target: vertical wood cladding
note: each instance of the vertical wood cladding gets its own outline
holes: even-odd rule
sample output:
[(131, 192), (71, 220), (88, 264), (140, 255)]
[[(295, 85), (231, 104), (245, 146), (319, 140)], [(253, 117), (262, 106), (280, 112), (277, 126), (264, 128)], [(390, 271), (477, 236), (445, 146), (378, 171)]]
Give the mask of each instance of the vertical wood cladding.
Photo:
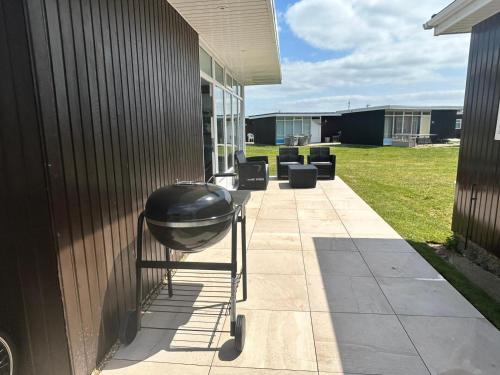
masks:
[(276, 145), (276, 117), (274, 116), (272, 117), (266, 117), (254, 119), (249, 119), (250, 123), (249, 127), (251, 127), (254, 133), (254, 144)]
[(26, 26), (24, 4), (20, 1), (5, 1), (0, 4), (0, 72), (2, 79), (0, 86), (0, 206), (2, 211), (0, 217), (0, 329), (7, 332), (13, 339), (18, 349), (19, 361), (16, 373), (24, 375), (68, 374), (71, 370), (65, 329), (63, 308), (57, 270), (57, 256), (51, 222), (49, 197), (47, 193), (47, 180), (44, 165), (44, 149), (40, 137), (41, 130), (37, 111), (34, 78), (32, 74), (28, 35)]
[(435, 135), (437, 140), (443, 140), (454, 137), (456, 133), (455, 128), (457, 116), (457, 110), (432, 110), (431, 113), (431, 122), (430, 133)]
[[(500, 13), (497, 14), (475, 26), (472, 31), (464, 109), (462, 125), (461, 140), (453, 221), (453, 230), (464, 237), (468, 234), (471, 241), (495, 255), (500, 257), (500, 208), (499, 204), (500, 194), (500, 142), (494, 139), (498, 107), (500, 99)], [(470, 200), (474, 190), (477, 197), (475, 204)]]
[(380, 146), (383, 145), (384, 125), (385, 110), (373, 110), (371, 111), (367, 111), (344, 113), (342, 115), (340, 130), (342, 131), (341, 138), (341, 142), (347, 144), (374, 145)]
[[(176, 180), (203, 180), (203, 150), (198, 45), (198, 35), (165, 0), (25, 0), (17, 2), (3, 2), (0, 38), (11, 37), (12, 50), (1, 48), (2, 70), (8, 65), (12, 71), (2, 71), (2, 147), (0, 166), (3, 178), (2, 195), (10, 198), (6, 208), (19, 220), (9, 236), (8, 247), (17, 255), (18, 277), (12, 274), (12, 285), (29, 286), (31, 306), (16, 300), (28, 316), (18, 329), (37, 333), (32, 338), (33, 355), (30, 360), (35, 374), (68, 374), (70, 362), (73, 374), (89, 374), (117, 338), (119, 326), (126, 310), (133, 306), (134, 286), (134, 258), (137, 217), (151, 191)], [(146, 258), (156, 260), (165, 258), (164, 250), (147, 234), (145, 238)], [(145, 292), (157, 285), (163, 276), (158, 269), (143, 272)], [(8, 93), (24, 90), (11, 98)], [(9, 116), (8, 127), (4, 127), (4, 118)], [(60, 340), (66, 328), (67, 340)]]

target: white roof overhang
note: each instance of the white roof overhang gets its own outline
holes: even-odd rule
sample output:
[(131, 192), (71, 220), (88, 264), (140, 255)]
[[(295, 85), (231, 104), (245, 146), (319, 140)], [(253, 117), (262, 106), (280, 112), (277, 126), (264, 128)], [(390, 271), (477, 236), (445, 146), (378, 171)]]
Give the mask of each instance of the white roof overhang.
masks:
[(461, 33), (466, 33), (470, 32), (473, 26), (492, 16), (500, 11), (500, 0), (456, 0), (438, 13), (432, 16), (432, 18), (423, 25), (425, 29), (434, 29), (434, 34), (437, 35)]
[(273, 84), (281, 83), (281, 71), (276, 17), (274, 5), (274, 0), (167, 0), (198, 33), (200, 38), (200, 44), (207, 49), (229, 69), (240, 83), (244, 85)]

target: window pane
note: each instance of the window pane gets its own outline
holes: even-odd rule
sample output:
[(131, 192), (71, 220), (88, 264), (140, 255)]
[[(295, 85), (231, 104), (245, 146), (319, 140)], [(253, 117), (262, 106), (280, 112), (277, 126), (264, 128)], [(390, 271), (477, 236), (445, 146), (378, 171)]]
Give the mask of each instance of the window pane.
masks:
[(384, 126), (384, 138), (392, 138), (392, 134), (393, 118), (392, 116), (387, 116), (385, 117)]
[(232, 77), (228, 74), (226, 74), (226, 86), (229, 88), (233, 87), (232, 86), (233, 81)]
[(218, 172), (221, 173), (225, 172), (225, 151), (224, 122), (224, 114), (223, 91), (221, 88), (215, 86), (214, 90), (215, 94), (215, 100), (216, 104), (215, 108), (217, 125), (217, 152), (218, 168)]
[(403, 117), (401, 116), (396, 116), (395, 119), (394, 132), (395, 136), (397, 134), (401, 134), (403, 131)]
[(311, 135), (311, 118), (309, 117), (304, 117), (303, 120), (303, 134), (306, 135)]
[(404, 119), (403, 129), (403, 133), (408, 134), (412, 133), (411, 132), (412, 121), (412, 117), (410, 116), (405, 116)]
[(285, 136), (288, 136), (293, 135), (293, 120), (290, 118), (285, 118)]
[(232, 118), (231, 109), (232, 111), (232, 96), (229, 92), (225, 92), (225, 106), (226, 128), (226, 139), (225, 145), (226, 143), (227, 163), (227, 169), (232, 168), (233, 164), (234, 151), (233, 147), (234, 141), (234, 136)]
[(212, 58), (204, 49), (200, 48), (199, 49), (200, 70), (209, 75), (210, 76), (212, 76)]
[(232, 88), (233, 92), (239, 95), (239, 85), (235, 79), (233, 77)]
[(455, 129), (461, 129), (462, 119), (456, 119)]
[(222, 67), (216, 62), (215, 63), (215, 78), (219, 83), (224, 84), (224, 72)]
[(276, 144), (284, 144), (284, 139), (285, 135), (284, 128), (284, 121), (282, 120), (276, 122)]
[(302, 118), (295, 118), (293, 121), (293, 135), (297, 136), (302, 134)]
[(419, 134), (420, 120), (420, 116), (413, 116), (412, 123), (412, 128), (411, 133), (414, 134)]
[(234, 133), (234, 152), (235, 152), (240, 149), (240, 141), (241, 127), (239, 121), (239, 100), (235, 97), (233, 95), (232, 102), (232, 107)]

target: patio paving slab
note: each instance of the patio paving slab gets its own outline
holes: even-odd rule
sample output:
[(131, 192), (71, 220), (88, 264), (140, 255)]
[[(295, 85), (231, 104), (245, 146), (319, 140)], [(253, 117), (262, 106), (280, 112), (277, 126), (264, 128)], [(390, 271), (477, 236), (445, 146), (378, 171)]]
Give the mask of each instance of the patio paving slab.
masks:
[(500, 374), (500, 332), (484, 319), (466, 318), (427, 317), (403, 316), (400, 319), (427, 366), (432, 374), (472, 374), (495, 375)]
[(163, 375), (168, 373), (168, 375), (208, 375), (210, 371), (210, 366), (183, 365), (179, 364), (138, 361), (118, 360), (114, 359), (107, 364), (105, 369), (100, 373), (103, 375), (136, 375), (140, 374), (157, 375)]
[(267, 207), (261, 207), (258, 214), (257, 219), (290, 219), (297, 220), (297, 210), (294, 208), (279, 208), (275, 207), (271, 208)]
[(395, 316), (387, 315), (365, 314), (329, 313), (312, 312), (312, 318), (319, 370), (329, 372), (348, 372), (364, 374), (423, 375), (429, 373), (398, 320)]
[[(309, 308), (306, 283), (304, 275), (280, 275), (258, 274), (252, 274), (248, 279), (248, 295), (251, 296), (247, 301), (240, 303), (241, 308), (248, 309), (284, 310), (297, 311), (308, 311)], [(237, 291), (241, 292), (241, 288)]]
[(297, 209), (298, 220), (308, 220), (313, 219), (319, 220), (339, 220), (339, 216), (337, 214), (333, 209), (329, 208), (323, 209)]
[(266, 197), (262, 202), (263, 206), (267, 208), (284, 208), (282, 207), (289, 208), (295, 208), (297, 207), (295, 199), (278, 200), (272, 197)]
[(444, 279), (423, 279), (401, 278), (377, 278), (384, 293), (397, 314), (410, 315), (442, 316), (459, 317), (483, 317), (469, 302)]
[(432, 279), (442, 278), (438, 272), (417, 253), (400, 253), (378, 252), (368, 252), (363, 253), (363, 257), (374, 275), (380, 277), (400, 277), (423, 278), (434, 278)]
[[(215, 357), (213, 363), (215, 367), (221, 366), (296, 370), (317, 371), (317, 367), (311, 321), (309, 312), (253, 310), (240, 310), (246, 317), (247, 327), (247, 336), (244, 351), (238, 356), (235, 352), (232, 339), (226, 331), (221, 337), (220, 344), (221, 349)], [(227, 319), (225, 329), (229, 329), (229, 319)]]
[(304, 251), (324, 250), (335, 251), (357, 251), (357, 248), (355, 244), (349, 236), (345, 234), (337, 234), (313, 233), (301, 233), (300, 237), (302, 245)]
[(296, 201), (296, 205), (297, 209), (323, 209), (331, 207), (330, 201), (316, 200), (317, 201), (305, 199), (303, 200), (298, 200)]
[(255, 224), (254, 229), (254, 233), (298, 233), (298, 220), (286, 220), (258, 219)]
[(276, 250), (272, 251), (266, 250), (252, 250), (247, 253), (248, 274), (253, 274), (257, 273), (259, 274), (282, 275), (304, 275), (304, 266), (301, 252), (297, 251)]
[(212, 367), (209, 375), (310, 375), (317, 374), (317, 372), (309, 371), (283, 370), (262, 369), (248, 368), (226, 367)]
[(303, 233), (315, 233), (338, 234), (347, 234), (347, 231), (343, 224), (341, 220), (329, 219), (331, 220), (321, 220), (315, 219), (313, 220), (299, 220), (300, 232)]
[(324, 275), (307, 275), (307, 284), (311, 311), (366, 313), (394, 314), (392, 309), (377, 283), (373, 277), (357, 277)]
[(220, 332), (193, 332), (178, 330), (157, 329), (143, 328), (137, 335), (135, 339), (130, 345), (121, 347), (118, 352), (114, 355), (114, 359), (118, 359), (140, 361), (159, 362), (210, 366), (215, 353), (218, 349), (217, 344), (220, 336)]
[(259, 232), (253, 232), (249, 244), (249, 250), (301, 250), (301, 239), (299, 233)]
[(276, 201), (289, 200), (293, 200), (295, 199), (295, 195), (293, 190), (267, 190), (264, 194), (264, 200), (270, 200), (270, 197), (271, 198)]
[(304, 262), (307, 275), (330, 275), (359, 276), (372, 276), (369, 270), (359, 252), (345, 251), (325, 251), (320, 250), (316, 251), (309, 251), (303, 252)]
[(407, 252), (414, 253), (416, 252), (405, 240), (398, 236), (393, 236), (393, 238), (384, 238), (384, 236), (378, 237), (374, 237), (373, 235), (367, 236), (361, 236), (353, 236), (352, 239), (359, 251), (364, 252)]

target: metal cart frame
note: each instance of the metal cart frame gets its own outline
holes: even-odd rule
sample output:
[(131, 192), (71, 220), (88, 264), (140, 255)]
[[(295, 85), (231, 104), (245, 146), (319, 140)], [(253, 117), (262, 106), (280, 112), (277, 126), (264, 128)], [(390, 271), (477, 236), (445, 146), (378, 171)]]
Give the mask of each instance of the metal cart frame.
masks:
[[(246, 325), (245, 316), (236, 314), (237, 287), (239, 282), (239, 275), (241, 275), (243, 298), (244, 302), (247, 298), (246, 222), (245, 206), (250, 196), (250, 191), (231, 191), (235, 207), (231, 227), (231, 262), (227, 263), (215, 262), (202, 262), (174, 261), (170, 260), (170, 249), (166, 247), (166, 261), (150, 261), (142, 259), (143, 233), (145, 217), (143, 212), (138, 216), (137, 233), (137, 249), (135, 266), (136, 270), (136, 303), (135, 310), (130, 310), (127, 315), (124, 326), (121, 331), (121, 341), (127, 345), (133, 341), (141, 327), (142, 309), (142, 269), (167, 269), (167, 284), (169, 297), (173, 297), (172, 270), (177, 269), (223, 271), (231, 271), (231, 289), (229, 306), (230, 314), (230, 335), (235, 338), (235, 349), (241, 352), (244, 346)], [(241, 244), (242, 250), (241, 269), (238, 273), (237, 250), (237, 223), (241, 223)]]

